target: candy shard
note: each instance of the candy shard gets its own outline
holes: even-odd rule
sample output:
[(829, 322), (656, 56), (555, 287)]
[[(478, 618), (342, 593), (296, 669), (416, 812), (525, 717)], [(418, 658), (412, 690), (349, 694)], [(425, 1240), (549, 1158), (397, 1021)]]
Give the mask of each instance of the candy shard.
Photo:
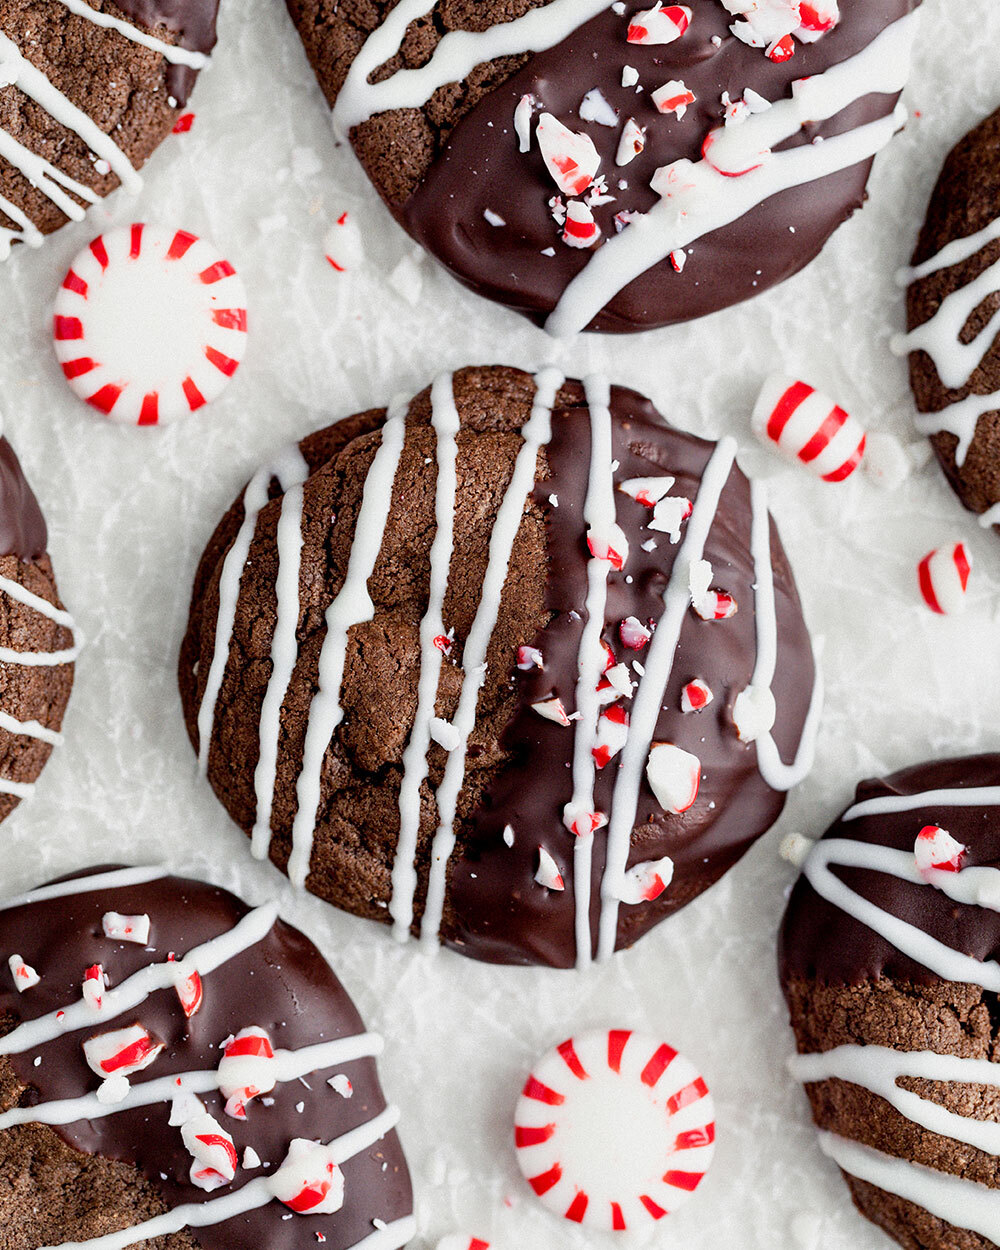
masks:
[(733, 709), (733, 718), (740, 740), (746, 743), (751, 743), (769, 734), (775, 724), (777, 713), (776, 702), (770, 687), (750, 685), (740, 692), (735, 701)]
[(671, 80), (653, 92), (651, 99), (658, 111), (664, 114), (674, 113), (679, 121), (683, 118), (689, 106), (695, 102), (696, 98), (694, 93), (680, 80)]
[(653, 630), (644, 625), (636, 617), (632, 616), (622, 621), (619, 626), (619, 632), (622, 643), (627, 649), (640, 650), (646, 646), (652, 636)]
[(701, 766), (699, 758), (672, 743), (653, 743), (646, 765), (646, 777), (653, 792), (664, 811), (678, 815), (686, 811), (694, 804), (700, 786)]
[(617, 167), (623, 167), (631, 163), (646, 147), (646, 129), (640, 126), (636, 120), (630, 117), (625, 123), (616, 154), (616, 163)]
[(964, 610), (968, 585), (972, 567), (971, 555), (963, 542), (951, 546), (932, 550), (918, 564), (918, 580), (921, 594), (927, 606), (937, 614), (958, 614)]
[(41, 979), (38, 973), (17, 954), (9, 956), (8, 964), (17, 992), (22, 993), (38, 985)]
[(573, 132), (550, 113), (543, 113), (539, 118), (536, 133), (542, 155), (549, 172), (561, 191), (568, 196), (581, 196), (592, 184), (600, 165), (600, 156), (590, 136), (583, 133)]
[(582, 120), (589, 121), (611, 128), (616, 127), (618, 123), (618, 116), (599, 88), (594, 88), (586, 94), (579, 108), (579, 114)]
[(227, 1100), (225, 1110), (232, 1118), (246, 1120), (246, 1106), (253, 1098), (269, 1093), (277, 1082), (277, 1065), (269, 1036), (260, 1026), (249, 1026), (226, 1041), (218, 1071), (220, 1092)]
[(626, 872), (618, 893), (619, 900), (628, 905), (636, 905), (645, 901), (653, 901), (663, 894), (671, 882), (674, 870), (674, 861), (669, 857), (664, 857), (656, 861), (643, 862), (635, 865)]
[(658, 502), (666, 496), (675, 483), (675, 478), (668, 475), (660, 477), (652, 477), (629, 479), (618, 484), (618, 489), (632, 498), (650, 508), (654, 508)]
[(569, 716), (561, 699), (556, 697), (531, 704), (532, 709), (542, 717), (568, 728), (577, 715)]
[(656, 503), (653, 510), (653, 517), (646, 527), (652, 531), (665, 533), (669, 536), (671, 543), (675, 544), (680, 540), (681, 526), (690, 516), (693, 510), (692, 502), (685, 497), (673, 496), (666, 496)]
[(97, 1035), (82, 1042), (85, 1058), (92, 1071), (103, 1078), (113, 1075), (129, 1076), (150, 1066), (164, 1048), (164, 1044), (139, 1023), (124, 1028)]
[(915, 841), (915, 861), (918, 869), (923, 875), (933, 871), (960, 872), (968, 853), (968, 847), (957, 841), (946, 829), (929, 824), (921, 829)]
[(566, 218), (561, 240), (570, 247), (581, 249), (589, 248), (595, 245), (601, 237), (601, 231), (588, 204), (578, 200), (570, 200), (566, 207)]
[(623, 748), (628, 737), (629, 715), (620, 705), (614, 705), (601, 713), (598, 722), (595, 743), (592, 752), (596, 768), (603, 769)]
[(97, 964), (90, 967), (85, 971), (82, 983), (82, 997), (95, 1012), (102, 1010), (104, 992), (107, 986), (107, 980), (102, 965)]
[(550, 853), (543, 847), (539, 845), (538, 850), (539, 863), (534, 879), (541, 886), (552, 891), (564, 891), (565, 883), (556, 863)]
[(106, 937), (123, 942), (129, 942), (144, 946), (148, 943), (151, 925), (149, 916), (144, 914), (133, 916), (122, 915), (116, 912), (108, 912), (103, 917), (102, 921), (103, 931)]
[(333, 1214), (340, 1210), (344, 1201), (344, 1177), (336, 1161), (333, 1146), (303, 1139), (295, 1139), (290, 1143), (286, 1159), (271, 1180), (271, 1187), (275, 1197), (295, 1213), (305, 1215)]
[(695, 678), (683, 687), (681, 695), (681, 710), (685, 713), (697, 712), (702, 710), (715, 699), (713, 693), (707, 684), (700, 678)]
[(519, 141), (519, 151), (526, 154), (531, 148), (531, 126), (536, 99), (532, 94), (524, 94), (515, 109), (514, 118), (515, 132)]
[(232, 1138), (210, 1114), (204, 1112), (183, 1123), (181, 1127), (182, 1138), (185, 1146), (194, 1159), (190, 1173), (191, 1183), (201, 1189), (210, 1192), (231, 1182), (234, 1178), (239, 1164), (236, 1149)]
[(658, 0), (652, 9), (636, 14), (631, 19), (627, 34), (628, 43), (643, 45), (663, 45), (671, 43), (684, 35), (690, 24), (692, 17), (692, 10), (686, 6), (670, 5), (664, 8), (661, 1)]
[(789, 460), (802, 465), (815, 476), (826, 482), (841, 482), (851, 476), (861, 463), (866, 449), (866, 434), (858, 421), (831, 399), (808, 384), (785, 375), (775, 374), (766, 380), (752, 414), (751, 422), (754, 433), (763, 443)]
[(615, 570), (619, 571), (623, 569), (628, 557), (629, 543), (624, 533), (618, 525), (612, 525), (603, 535), (588, 530), (587, 543), (592, 558), (607, 560)]

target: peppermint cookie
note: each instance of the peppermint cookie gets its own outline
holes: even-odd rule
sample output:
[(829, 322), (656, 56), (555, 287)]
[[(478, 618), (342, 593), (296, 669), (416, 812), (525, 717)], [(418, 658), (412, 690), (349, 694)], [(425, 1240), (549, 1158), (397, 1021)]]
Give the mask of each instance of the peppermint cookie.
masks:
[(823, 1150), (841, 1168), (859, 1210), (909, 1250), (986, 1250), (1000, 1243), (1000, 1067), (998, 1063), (1000, 963), (1000, 755), (929, 762), (858, 786), (855, 802), (817, 844), (791, 839), (792, 858), (804, 858), (803, 873), (792, 894), (781, 933), (781, 976), (800, 1052), (791, 1064), (793, 1075), (805, 1083)]
[(997, 111), (961, 140), (947, 159), (934, 192), (910, 267), (900, 276), (907, 285), (907, 334), (893, 341), (894, 351), (909, 355), (910, 381), (918, 409), (917, 426), (927, 433), (948, 480), (966, 508), (978, 514), (982, 525), (1000, 525), (1000, 292), (1000, 115)]
[(142, 189), (139, 169), (176, 124), (195, 80), (215, 42), (216, 0), (0, 0), (0, 260), (7, 256), (14, 241), (38, 247), (44, 237), (71, 220), (81, 220), (87, 208), (121, 185), (132, 194)]
[(514, 369), (483, 366), (440, 377), (412, 401), (348, 418), (303, 440), (265, 464), (215, 530), (197, 572), (179, 682), (189, 735), (212, 785), (231, 816), (295, 883), (356, 914), (390, 923), (401, 941), (412, 933), (486, 961), (571, 966), (610, 956), (714, 883), (776, 819), (788, 789), (808, 771), (821, 698), (793, 578), (759, 486), (751, 487), (734, 463), (734, 441), (709, 443), (669, 427), (647, 399), (594, 376), (583, 385), (546, 369), (535, 378)]
[(61, 742), (60, 730), (73, 683), (74, 663), (78, 649), (74, 622), (60, 601), (51, 560), (47, 552), (47, 527), (37, 501), (26, 480), (17, 457), (7, 439), (0, 437), (0, 821), (30, 794), (55, 745)]
[(109, 869), (67, 878), (0, 906), (0, 1171), (5, 1178), (0, 1204), (11, 1250), (63, 1245), (115, 1250), (136, 1244), (214, 1250), (251, 1246), (290, 1250), (322, 1242), (332, 1249), (398, 1250), (414, 1236), (410, 1180), (394, 1127), (399, 1113), (384, 1100), (374, 1064), (383, 1041), (367, 1031), (345, 991), (310, 940), (278, 919), (274, 903), (253, 909), (226, 891), (152, 869)]
[(693, 0), (689, 6), (580, 0), (491, 0), (472, 6), (437, 0), (376, 1), (361, 10), (326, 0), (287, 0), (341, 136), (350, 139), (369, 176), (399, 223), (467, 286), (525, 314), (560, 337), (586, 329), (622, 333), (688, 320), (750, 298), (796, 272), (815, 257), (831, 233), (862, 204), (872, 159), (904, 122), (895, 102), (907, 77), (917, 0), (775, 0), (759, 5), (740, 0)]

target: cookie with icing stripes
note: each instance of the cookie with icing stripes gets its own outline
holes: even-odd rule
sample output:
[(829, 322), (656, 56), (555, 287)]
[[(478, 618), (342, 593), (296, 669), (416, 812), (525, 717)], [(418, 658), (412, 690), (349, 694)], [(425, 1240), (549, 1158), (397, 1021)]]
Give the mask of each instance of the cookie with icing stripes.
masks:
[(966, 508), (978, 515), (981, 525), (1000, 527), (1000, 238), (1000, 115), (997, 111), (965, 136), (948, 156), (935, 189), (910, 267), (899, 274), (906, 288), (907, 333), (892, 341), (895, 352), (908, 356), (910, 381), (916, 403), (918, 429), (927, 434), (946, 476)]
[(204, 67), (215, 44), (217, 0), (0, 0), (0, 260), (8, 256), (14, 242), (39, 247), (45, 236), (71, 220), (81, 220), (88, 208), (119, 186), (134, 194), (143, 186), (139, 169), (177, 124), (200, 69)]
[(794, 835), (785, 845), (788, 857), (803, 867), (791, 896), (781, 932), (781, 977), (799, 1052), (790, 1062), (792, 1076), (805, 1084), (823, 1153), (842, 1170), (857, 1208), (908, 1250), (988, 1250), (1000, 1243), (1000, 1007), (1000, 756), (993, 754), (930, 762), (858, 785), (854, 803), (817, 843)]
[(23, 799), (29, 797), (54, 748), (62, 742), (61, 727), (73, 684), (74, 663), (83, 637), (60, 600), (52, 562), (47, 550), (48, 534), (43, 514), (8, 440), (0, 435), (0, 820), (5, 819)]
[(500, 366), (445, 373), (414, 399), (341, 421), (268, 458), (221, 522), (198, 567), (179, 673), (186, 725), (203, 772), (259, 857), (269, 856), (294, 881), (344, 909), (391, 924), (396, 935), (491, 961), (583, 967), (626, 946), (716, 881), (778, 816), (786, 794), (809, 770), (823, 696), (794, 582), (759, 484), (751, 485), (735, 465), (733, 440), (712, 444), (671, 428), (648, 400), (597, 375), (580, 384), (546, 368), (536, 376)]
[[(151, 868), (99, 868), (0, 902), (0, 1138), (0, 1212), (17, 1248), (67, 1245), (79, 1250), (120, 1250), (136, 1244), (200, 1250), (232, 1250), (237, 1245), (289, 1250), (322, 1243), (332, 1250), (399, 1250), (415, 1236), (410, 1178), (395, 1128), (400, 1113), (383, 1097), (375, 1064), (384, 1040), (366, 1029), (350, 998), (312, 942), (282, 921), (273, 902), (253, 909), (225, 890)], [(117, 922), (132, 920), (146, 940), (136, 942)]]
[(815, 257), (835, 228), (862, 205), (872, 160), (905, 121), (896, 101), (907, 77), (917, 0), (774, 0), (758, 5), (739, 0), (691, 0), (690, 5), (651, 5), (649, 0), (487, 0), (471, 6), (444, 0), (382, 0), (360, 7), (320, 0), (286, 0), (341, 137), (352, 142), (362, 165), (399, 223), (464, 284), (566, 337), (584, 329), (623, 333), (690, 319), (748, 299), (795, 273)]

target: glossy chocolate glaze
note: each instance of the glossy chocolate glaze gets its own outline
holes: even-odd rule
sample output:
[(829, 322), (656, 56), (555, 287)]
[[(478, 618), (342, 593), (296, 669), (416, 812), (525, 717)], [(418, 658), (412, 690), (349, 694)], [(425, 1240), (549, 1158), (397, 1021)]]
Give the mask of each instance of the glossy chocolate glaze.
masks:
[[(780, 968), (783, 984), (793, 979), (814, 979), (827, 984), (855, 986), (881, 977), (930, 985), (942, 979), (901, 953), (878, 934), (817, 895), (803, 875), (794, 886), (780, 934)], [(864, 898), (964, 954), (982, 961), (1000, 959), (1000, 913), (983, 907), (959, 904), (935, 889), (865, 870), (837, 868), (834, 873)], [(1000, 867), (1000, 806), (959, 807), (936, 804), (899, 814), (875, 814), (848, 822), (839, 819), (823, 837), (844, 838), (911, 852), (920, 829), (927, 824), (941, 825), (969, 849), (965, 865)], [(856, 801), (892, 794), (910, 795), (932, 790), (1000, 785), (1000, 753), (940, 760), (907, 768), (884, 779), (866, 780), (857, 786)]]
[[(217, 1068), (220, 1042), (248, 1025), (266, 1028), (275, 1048), (294, 1049), (365, 1031), (350, 998), (313, 944), (302, 934), (279, 920), (263, 940), (204, 978), (204, 1003), (187, 1021), (173, 989), (157, 992), (131, 1013), (9, 1058), (19, 1081), (27, 1088), (21, 1104), (75, 1097), (95, 1090), (100, 1082), (84, 1061), (81, 1043), (91, 1035), (140, 1021), (168, 1046), (135, 1083), (177, 1072)], [(143, 885), (84, 893), (0, 912), (0, 958), (17, 952), (41, 975), (40, 985), (19, 996), (7, 975), (0, 978), (0, 1019), (20, 1023), (79, 1001), (83, 970), (101, 962), (112, 986), (173, 950), (179, 959), (199, 944), (232, 928), (250, 909), (229, 892), (197, 881), (169, 877)], [(373, 1059), (361, 1059), (307, 1077), (311, 1089), (296, 1081), (274, 1087), (272, 1107), (253, 1101), (245, 1123), (225, 1115), (220, 1093), (201, 1096), (208, 1110), (233, 1137), (240, 1157), (251, 1144), (270, 1169), (238, 1170), (233, 1184), (210, 1195), (188, 1183), (191, 1161), (178, 1128), (168, 1126), (169, 1105), (161, 1103), (55, 1129), (76, 1150), (134, 1164), (172, 1207), (225, 1194), (280, 1167), (292, 1137), (329, 1141), (377, 1115), (386, 1106)], [(346, 1197), (342, 1210), (331, 1216), (293, 1216), (278, 1201), (193, 1234), (203, 1250), (300, 1250), (322, 1233), (330, 1250), (345, 1250), (371, 1234), (373, 1217), (390, 1222), (412, 1212), (412, 1191), (400, 1144), (395, 1133), (343, 1164)], [(151, 916), (150, 951), (104, 938), (101, 920), (107, 910)], [(325, 1083), (327, 1077), (343, 1070), (354, 1085), (354, 1097), (345, 1100)]]
[[(561, 813), (572, 794), (573, 732), (539, 716), (529, 705), (554, 694), (573, 712), (588, 563), (583, 516), (590, 452), (589, 420), (581, 387), (577, 383), (578, 404), (555, 411), (548, 457), (551, 475), (535, 487), (535, 498), (546, 510), (549, 545), (548, 605), (555, 617), (533, 641), (545, 657), (545, 671), (515, 672), (520, 707), (503, 740), (511, 756), (474, 819), (467, 852), (452, 863), (449, 901), (458, 927), (446, 930), (448, 943), (477, 958), (499, 962), (539, 962), (567, 968), (575, 962), (573, 863), (574, 836), (565, 829)], [(736, 466), (729, 477), (704, 553), (715, 569), (713, 585), (734, 595), (739, 611), (729, 620), (708, 623), (688, 609), (653, 740), (672, 742), (699, 757), (704, 771), (696, 803), (681, 816), (664, 813), (643, 776), (628, 865), (670, 856), (675, 866), (673, 883), (659, 900), (620, 908), (617, 947), (623, 949), (716, 881), (777, 818), (786, 798), (766, 785), (757, 768), (756, 747), (740, 742), (731, 717), (735, 697), (749, 684), (756, 657), (753, 565), (748, 546), (751, 520), (749, 483)], [(667, 426), (649, 399), (617, 386), (612, 393), (615, 482), (667, 473), (677, 478), (671, 493), (696, 500), (702, 473), (716, 445)], [(680, 547), (646, 529), (650, 509), (616, 490), (618, 520), (631, 544), (626, 568), (610, 576), (604, 636), (619, 661), (642, 660), (644, 653), (624, 649), (617, 628), (626, 616), (658, 621), (663, 609), (662, 595)], [(814, 669), (809, 639), (790, 568), (772, 522), (771, 539), (778, 621), (778, 664), (773, 686), (778, 712), (773, 736), (786, 762), (795, 757), (812, 692)], [(539, 843), (554, 856), (567, 885), (564, 893), (540, 889), (534, 881)], [(697, 676), (707, 681), (716, 698), (702, 713), (680, 711), (681, 687)], [(606, 834), (595, 834), (591, 909), (592, 933), (596, 939)], [(597, 773), (596, 808), (609, 813), (618, 769), (616, 760)], [(508, 848), (501, 834), (507, 823), (515, 830), (515, 846)], [(657, 549), (646, 553), (641, 544), (653, 536)]]
[[(210, 54), (216, 43), (216, 25), (218, 10), (218, 0), (116, 0), (118, 7), (132, 21), (154, 30), (161, 25), (179, 36), (177, 41), (180, 47), (206, 54)], [(168, 89), (180, 108), (186, 104), (198, 72), (182, 65), (169, 65), (167, 76)]]
[(42, 556), (47, 549), (47, 527), (37, 500), (24, 475), (15, 452), (6, 438), (0, 438), (0, 555), (14, 555), (23, 561), (33, 561)]
[[(535, 142), (528, 154), (520, 154), (513, 128), (514, 109), (523, 94), (531, 93), (565, 124), (594, 138), (614, 201), (593, 211), (606, 237), (615, 233), (614, 215), (624, 210), (646, 212), (659, 200), (648, 184), (657, 168), (682, 158), (698, 161), (706, 133), (720, 124), (722, 92), (738, 100), (748, 86), (770, 101), (786, 97), (794, 79), (816, 74), (862, 51), (885, 27), (914, 9), (920, 0), (841, 0), (841, 24), (813, 45), (798, 44), (793, 59), (778, 66), (728, 32), (733, 19), (718, 0), (690, 0), (694, 20), (684, 37), (667, 46), (638, 47), (625, 41), (625, 18), (608, 8), (550, 51), (532, 56), (526, 66), (485, 98), (457, 124), (421, 186), (395, 214), (405, 229), (466, 285), (543, 323), (569, 282), (585, 266), (591, 253), (563, 245), (547, 204), (556, 189)], [(695, 242), (681, 275), (665, 260), (628, 285), (589, 326), (593, 330), (623, 333), (690, 320), (747, 299), (790, 277), (815, 257), (834, 230), (862, 205), (872, 161), (867, 160), (845, 171), (777, 195), (736, 222)], [(583, 95), (597, 86), (623, 120), (631, 116), (648, 129), (646, 150), (624, 169), (614, 164), (620, 130), (581, 120), (578, 111)], [(806, 128), (788, 147), (828, 137), (889, 115), (896, 98), (871, 94), (827, 122)], [(682, 79), (698, 98), (682, 120), (657, 113), (650, 92), (671, 79)], [(620, 85), (625, 65), (639, 69), (643, 93)], [(490, 226), (483, 213), (488, 209), (504, 218), (506, 227)], [(630, 14), (650, 6), (633, 0), (626, 7)], [(620, 177), (628, 181), (627, 191), (617, 189)], [(555, 256), (540, 254), (552, 246)]]

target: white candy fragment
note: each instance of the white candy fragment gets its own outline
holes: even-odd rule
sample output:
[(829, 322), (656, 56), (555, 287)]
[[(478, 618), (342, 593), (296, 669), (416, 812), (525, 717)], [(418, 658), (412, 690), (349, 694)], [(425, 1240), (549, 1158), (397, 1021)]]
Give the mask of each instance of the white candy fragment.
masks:
[(548, 170), (561, 191), (568, 196), (581, 196), (591, 186), (600, 165), (600, 156), (590, 136), (585, 134), (571, 131), (550, 113), (542, 113), (539, 119), (536, 131), (539, 147)]
[(646, 142), (646, 129), (640, 126), (636, 120), (630, 117), (625, 124), (620, 140), (616, 155), (616, 163), (619, 168), (627, 165), (645, 150)]
[(775, 723), (777, 712), (775, 698), (769, 687), (749, 685), (737, 696), (733, 709), (733, 718), (740, 740), (746, 743), (752, 743), (769, 734)]
[(514, 114), (514, 128), (519, 141), (519, 151), (526, 154), (531, 148), (531, 127), (533, 112), (536, 102), (534, 96), (530, 94), (525, 94), (520, 99)]
[(671, 743), (653, 743), (646, 765), (646, 774), (649, 784), (661, 807), (668, 813), (681, 814), (690, 808), (696, 799), (700, 783), (701, 765), (697, 757)]
[(638, 70), (631, 66), (625, 66), (622, 73), (621, 84), (623, 88), (629, 88), (635, 86), (639, 80), (639, 75)]
[(116, 912), (108, 912), (103, 917), (102, 921), (103, 931), (106, 937), (123, 942), (129, 942), (144, 946), (148, 943), (150, 931), (150, 918), (146, 914), (133, 916), (123, 915)]
[(261, 1160), (258, 1154), (252, 1147), (248, 1146), (244, 1152), (242, 1163), (243, 1168), (247, 1170), (252, 1170), (261, 1166)]
[(328, 1079), (327, 1084), (339, 1095), (345, 1099), (350, 1099), (353, 1095), (353, 1087), (352, 1083), (346, 1074), (340, 1073)]
[(653, 510), (653, 518), (647, 523), (647, 528), (656, 532), (666, 533), (673, 545), (680, 541), (682, 523), (691, 516), (693, 508), (691, 500), (685, 497), (667, 496), (656, 503)]
[(674, 114), (678, 120), (683, 118), (689, 106), (694, 103), (696, 99), (695, 95), (682, 80), (671, 80), (653, 92), (651, 99), (658, 111), (663, 114)]
[(675, 478), (670, 476), (629, 479), (620, 483), (618, 489), (632, 498), (648, 507), (653, 508), (666, 495), (675, 483)]
[(181, 1133), (184, 1144), (194, 1161), (190, 1171), (191, 1183), (202, 1190), (210, 1192), (230, 1183), (234, 1178), (239, 1164), (236, 1149), (232, 1138), (210, 1114), (205, 1112), (182, 1124)]
[(579, 108), (579, 115), (583, 121), (591, 121), (604, 126), (612, 128), (616, 127), (618, 123), (618, 116), (616, 112), (599, 89), (595, 88), (586, 94)]
[(538, 846), (538, 866), (534, 878), (536, 882), (545, 888), (554, 891), (563, 891), (565, 887), (564, 880), (553, 857), (544, 847)]
[(599, 770), (604, 768), (623, 748), (628, 736), (629, 717), (624, 708), (616, 705), (609, 708), (601, 714), (598, 721), (595, 744), (592, 750), (595, 766)]
[(609, 667), (598, 684), (597, 690), (602, 702), (613, 702), (620, 697), (631, 698), (634, 690), (634, 685), (628, 668), (624, 662)]
[(616, 524), (609, 527), (606, 532), (600, 533), (590, 530), (587, 535), (588, 550), (593, 558), (607, 560), (613, 568), (620, 571), (624, 566), (628, 558), (629, 546), (627, 538), (619, 526)]
[(227, 1115), (240, 1120), (246, 1120), (246, 1106), (254, 1098), (272, 1091), (277, 1081), (277, 1065), (269, 1036), (260, 1026), (250, 1026), (226, 1041), (218, 1071), (220, 1093), (227, 1099), (225, 1110)]
[(128, 1078), (122, 1075), (117, 1075), (104, 1080), (98, 1088), (96, 1096), (101, 1105), (118, 1105), (128, 1097), (131, 1087)]
[(664, 857), (656, 861), (650, 861), (637, 864), (625, 873), (618, 895), (620, 901), (628, 905), (636, 905), (645, 901), (653, 901), (663, 894), (671, 882), (674, 871), (674, 863), (670, 857)]
[(38, 985), (41, 979), (33, 967), (25, 963), (20, 955), (14, 954), (8, 958), (8, 964), (17, 992), (22, 993)]
[(946, 830), (937, 826), (929, 825), (922, 828), (916, 838), (914, 851), (917, 869), (923, 874), (933, 871), (959, 872), (962, 868), (969, 849), (959, 842)]
[(543, 717), (565, 727), (569, 727), (571, 723), (571, 718), (567, 713), (561, 699), (555, 697), (550, 699), (537, 702), (531, 705), (534, 711)]

